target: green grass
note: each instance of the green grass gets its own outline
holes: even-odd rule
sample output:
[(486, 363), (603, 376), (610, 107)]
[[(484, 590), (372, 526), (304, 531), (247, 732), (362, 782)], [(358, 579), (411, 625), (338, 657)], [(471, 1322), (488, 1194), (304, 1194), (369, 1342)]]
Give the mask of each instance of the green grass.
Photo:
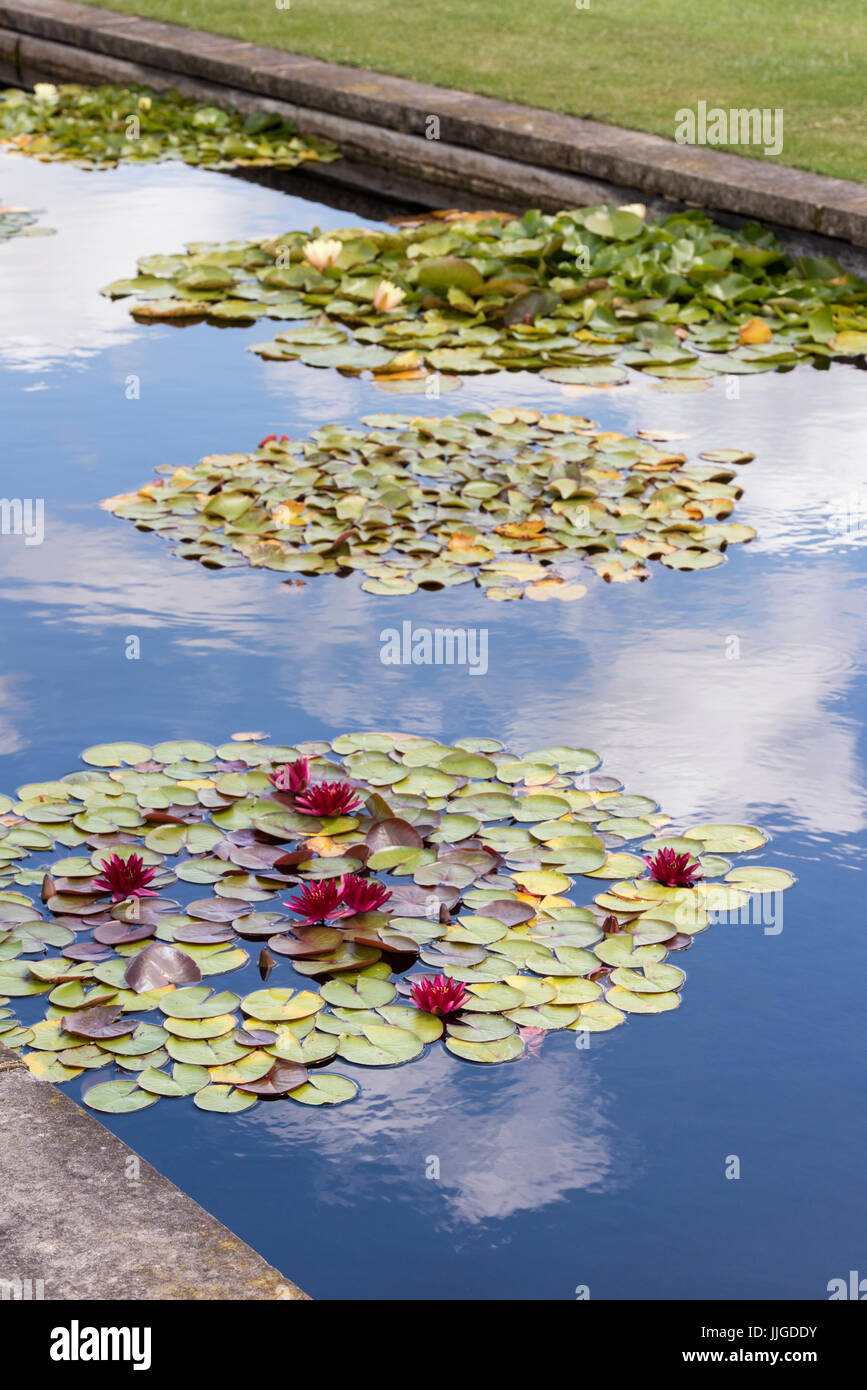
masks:
[(303, 54), (579, 115), (673, 137), (676, 111), (705, 99), (710, 107), (783, 108), (785, 142), (777, 162), (867, 182), (865, 95), (867, 88), (867, 17), (861, 0), (600, 0), (581, 10), (570, 0), (434, 0), (398, 5), (391, 0), (291, 0), (291, 8), (278, 9), (274, 0), (111, 0), (110, 8), (242, 38)]

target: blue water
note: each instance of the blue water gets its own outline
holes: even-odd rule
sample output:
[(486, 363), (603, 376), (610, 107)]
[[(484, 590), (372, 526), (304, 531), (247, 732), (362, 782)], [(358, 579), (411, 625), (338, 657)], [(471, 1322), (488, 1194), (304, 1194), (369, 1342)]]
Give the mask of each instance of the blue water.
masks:
[[(429, 732), (446, 739), (487, 732), (520, 751), (552, 741), (594, 747), (629, 790), (651, 795), (682, 825), (703, 820), (759, 823), (773, 838), (754, 858), (795, 872), (778, 934), (750, 924), (713, 927), (676, 961), (688, 972), (682, 1008), (576, 1043), (573, 1032), (548, 1035), (539, 1055), (506, 1067), (472, 1068), (434, 1046), (422, 1060), (393, 1071), (342, 1067), (362, 1083), (360, 1099), (331, 1111), (264, 1103), (238, 1118), (205, 1115), (183, 1100), (106, 1123), (316, 1298), (570, 1298), (585, 1284), (592, 1298), (825, 1298), (827, 1281), (864, 1266), (866, 1101), (862, 1035), (865, 963), (864, 625), (866, 376), (851, 366), (742, 379), (733, 401), (720, 381), (699, 395), (662, 394), (641, 378), (626, 388), (574, 396), (526, 375), (475, 378), (439, 401), (386, 395), (370, 383), (292, 364), (267, 364), (243, 348), (270, 335), (269, 324), (243, 329), (144, 327), (96, 292), (148, 252), (296, 227), (348, 225), (357, 218), (216, 174), (163, 167), (98, 174), (0, 157), (0, 202), (35, 207), (56, 236), (12, 241), (0, 251), (2, 494), (45, 499), (45, 544), (0, 536), (0, 790), (72, 771), (84, 746), (120, 736), (146, 742), (185, 736), (221, 741), (235, 730), (261, 729), (286, 742), (377, 726)], [(172, 557), (165, 543), (98, 509), (99, 499), (150, 480), (157, 464), (190, 464), (206, 453), (246, 450), (271, 431), (298, 436), (329, 420), (352, 424), (369, 411), (450, 412), (517, 403), (589, 415), (609, 429), (653, 427), (687, 431), (689, 452), (737, 445), (755, 451), (734, 516), (761, 533), (713, 572), (677, 575), (655, 565), (650, 583), (608, 586), (588, 578), (588, 596), (576, 604), (493, 604), (472, 586), (387, 600), (362, 593), (356, 580), (314, 580), (294, 591), (268, 571), (210, 572)], [(379, 633), (404, 621), (489, 628), (489, 674), (473, 680), (460, 668), (382, 666)], [(125, 659), (127, 636), (140, 637), (141, 659)], [(730, 1155), (740, 1158), (741, 1179), (724, 1177)], [(129, 376), (139, 377), (140, 399), (126, 399)]]

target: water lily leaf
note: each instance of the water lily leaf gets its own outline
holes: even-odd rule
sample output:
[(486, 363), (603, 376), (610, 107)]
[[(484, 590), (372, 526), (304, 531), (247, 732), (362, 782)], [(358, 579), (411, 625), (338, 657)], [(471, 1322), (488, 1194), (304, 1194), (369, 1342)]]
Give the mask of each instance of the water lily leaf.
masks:
[(389, 981), (360, 975), (353, 983), (347, 978), (331, 980), (321, 986), (321, 997), (334, 1007), (368, 1009), (390, 1004), (396, 993), (395, 987)]
[(357, 1084), (348, 1078), (333, 1074), (321, 1072), (314, 1074), (308, 1082), (289, 1092), (290, 1098), (303, 1104), (316, 1106), (337, 1104), (353, 1099), (358, 1091)]
[(654, 1013), (670, 1011), (680, 1006), (680, 996), (676, 993), (661, 992), (657, 993), (643, 992), (639, 994), (618, 986), (614, 986), (607, 991), (606, 1002), (612, 1007), (627, 1013)]
[(249, 1049), (236, 1043), (231, 1034), (226, 1034), (218, 1038), (209, 1040), (193, 1040), (167, 1036), (164, 1048), (175, 1061), (204, 1067), (220, 1066), (237, 1061), (248, 1054)]
[(240, 1003), (239, 997), (230, 991), (215, 993), (206, 984), (172, 990), (168, 995), (160, 1000), (158, 1006), (163, 1013), (175, 1019), (200, 1019), (217, 1017), (232, 1012)]
[(210, 1084), (195, 1092), (193, 1097), (194, 1105), (202, 1110), (224, 1114), (236, 1114), (251, 1109), (258, 1101), (258, 1097), (225, 1084)]
[(779, 868), (752, 866), (732, 870), (725, 875), (727, 881), (753, 893), (780, 892), (793, 885), (795, 881), (794, 876), (789, 871)]
[(152, 1094), (176, 1097), (191, 1095), (209, 1084), (209, 1073), (206, 1067), (197, 1066), (176, 1062), (172, 1066), (172, 1076), (156, 1068), (150, 1067), (138, 1074), (138, 1086), (143, 1090)]
[(684, 831), (684, 838), (691, 840), (701, 840), (704, 850), (716, 853), (737, 853), (759, 848), (766, 842), (767, 838), (757, 827), (749, 826), (705, 824)]
[(477, 269), (469, 261), (456, 257), (441, 257), (427, 260), (421, 266), (418, 272), (418, 281), (419, 285), (438, 294), (444, 294), (448, 289), (455, 288), (470, 296), (480, 293), (484, 288), (484, 279)]
[(155, 944), (147, 947), (134, 957), (125, 971), (125, 980), (128, 987), (139, 994), (170, 984), (183, 985), (198, 981), (202, 976), (202, 971), (189, 954), (174, 947), (162, 944)]
[(215, 1038), (234, 1030), (237, 1024), (237, 1017), (232, 1014), (224, 1014), (202, 1019), (179, 1019), (168, 1016), (165, 1020), (164, 1027), (168, 1033), (181, 1037), (197, 1039), (206, 1039)]
[(146, 761), (151, 757), (151, 750), (148, 746), (136, 743), (122, 743), (96, 745), (85, 750), (81, 755), (84, 762), (97, 767), (119, 767), (125, 764), (132, 765)]
[(338, 1055), (348, 1062), (365, 1066), (394, 1066), (413, 1059), (421, 1054), (425, 1045), (415, 1032), (408, 1029), (383, 1024), (365, 1027), (361, 1036), (347, 1034), (341, 1037), (338, 1046)]
[(247, 1016), (263, 1021), (274, 1021), (308, 1017), (324, 1007), (325, 1000), (322, 995), (309, 991), (297, 992), (290, 988), (272, 988), (259, 990), (245, 996), (241, 1001), (241, 1009)]
[(523, 1045), (519, 1037), (513, 1035), (500, 1039), (472, 1041), (450, 1035), (445, 1040), (446, 1049), (465, 1061), (483, 1064), (494, 1064), (517, 1060), (523, 1053)]
[(469, 984), (469, 997), (462, 1006), (465, 1012), (499, 1012), (522, 1006), (524, 1001), (521, 991), (498, 982), (482, 982)]
[(47, 1055), (40, 1052), (34, 1052), (26, 1055), (24, 1060), (31, 1074), (38, 1078), (55, 1084), (59, 1084), (74, 1079), (81, 1074), (81, 1069), (77, 1067), (69, 1067), (60, 1062), (52, 1055)]
[(555, 895), (569, 889), (571, 885), (571, 881), (567, 875), (553, 871), (531, 871), (512, 875), (516, 882), (526, 891), (537, 896)]
[(513, 1035), (516, 1030), (516, 1024), (510, 1018), (498, 1014), (476, 1013), (448, 1019), (446, 1026), (448, 1035), (460, 1041), (474, 1043), (503, 1040)]
[(274, 1065), (274, 1058), (269, 1052), (257, 1050), (248, 1050), (246, 1054), (237, 1060), (221, 1065), (210, 1067), (209, 1074), (212, 1081), (219, 1083), (226, 1083), (247, 1087), (249, 1083), (256, 1082), (269, 1073)]
[(297, 1037), (288, 1030), (281, 1035), (277, 1042), (267, 1048), (271, 1056), (305, 1065), (311, 1065), (332, 1060), (338, 1050), (335, 1036), (314, 1029), (303, 1037)]
[(644, 962), (641, 971), (623, 967), (615, 969), (610, 977), (613, 984), (635, 993), (666, 993), (680, 988), (685, 978), (685, 972), (677, 967), (660, 963)]
[(607, 1031), (621, 1024), (625, 1021), (624, 1013), (610, 1002), (599, 1000), (583, 1004), (580, 1009), (578, 1019), (569, 1026), (574, 1030), (587, 1031)]
[(120, 1079), (95, 1085), (89, 1088), (83, 1096), (85, 1104), (98, 1111), (111, 1114), (124, 1114), (142, 1110), (148, 1108), (157, 1102), (160, 1096), (141, 1089), (135, 1079)]
[(578, 1005), (558, 1003), (532, 1007), (527, 1007), (510, 1010), (507, 1015), (513, 1022), (522, 1027), (542, 1028), (546, 1030), (554, 1030), (564, 1028), (575, 1022), (579, 1013)]
[(284, 1061), (276, 1061), (266, 1075), (256, 1081), (245, 1083), (243, 1089), (247, 1092), (268, 1098), (282, 1097), (307, 1082), (308, 1076), (307, 1070), (304, 1066)]
[(49, 999), (57, 1008), (81, 1010), (113, 1001), (115, 997), (115, 990), (110, 987), (99, 985), (92, 985), (89, 989), (83, 982), (75, 980), (57, 986), (50, 992)]
[(543, 977), (543, 983), (555, 987), (556, 991), (554, 1002), (559, 1005), (586, 1004), (600, 998), (602, 991), (601, 987), (596, 981), (574, 976)]
[(136, 1020), (121, 1018), (119, 1008), (98, 1006), (80, 1008), (75, 1014), (68, 1015), (63, 1018), (63, 1026), (66, 1032), (76, 1038), (107, 1040), (132, 1035), (138, 1026)]
[(116, 1038), (112, 1037), (104, 1041), (103, 1046), (119, 1057), (136, 1057), (155, 1054), (167, 1040), (168, 1035), (164, 1029), (157, 1025), (143, 1022), (138, 1023), (132, 1035)]

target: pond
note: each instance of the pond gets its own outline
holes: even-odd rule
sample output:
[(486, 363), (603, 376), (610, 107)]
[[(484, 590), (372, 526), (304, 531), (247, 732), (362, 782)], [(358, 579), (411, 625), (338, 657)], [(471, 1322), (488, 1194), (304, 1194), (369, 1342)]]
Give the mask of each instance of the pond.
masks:
[[(572, 1299), (585, 1287), (593, 1299), (818, 1299), (863, 1258), (865, 1109), (861, 1041), (865, 824), (864, 568), (867, 516), (862, 443), (867, 427), (865, 376), (849, 363), (715, 382), (697, 395), (664, 394), (633, 372), (628, 385), (573, 394), (524, 372), (470, 377), (442, 399), (392, 398), (369, 380), (260, 358), (243, 349), (269, 335), (253, 327), (141, 325), (97, 291), (148, 252), (285, 230), (368, 224), (372, 221), (216, 173), (165, 166), (97, 173), (0, 156), (2, 202), (32, 208), (55, 235), (3, 243), (0, 372), (4, 496), (44, 498), (44, 543), (0, 536), (3, 660), (0, 675), (0, 790), (74, 770), (82, 749), (101, 740), (227, 739), (236, 730), (263, 730), (285, 744), (377, 728), (424, 732), (444, 741), (489, 734), (521, 753), (546, 743), (594, 748), (630, 792), (651, 795), (680, 825), (705, 821), (759, 824), (772, 838), (763, 858), (797, 876), (777, 921), (716, 925), (676, 960), (688, 973), (681, 1009), (601, 1034), (552, 1033), (512, 1066), (468, 1067), (437, 1044), (411, 1067), (339, 1067), (362, 1086), (353, 1103), (323, 1110), (278, 1103), (233, 1116), (204, 1114), (185, 1098), (105, 1123), (316, 1298)], [(578, 603), (490, 603), (475, 586), (373, 598), (357, 575), (287, 586), (269, 570), (210, 571), (174, 558), (163, 541), (98, 508), (101, 498), (139, 488), (159, 465), (190, 466), (205, 454), (247, 451), (270, 432), (299, 438), (328, 422), (354, 427), (363, 415), (395, 410), (441, 415), (517, 405), (589, 416), (607, 430), (661, 429), (685, 433), (690, 453), (738, 446), (757, 455), (740, 474), (736, 518), (759, 532), (711, 572), (679, 573), (655, 565), (646, 584), (591, 583)], [(487, 672), (475, 680), (465, 666), (383, 665), (381, 632), (408, 623), (487, 631)], [(254, 953), (228, 987), (252, 991), (258, 984)], [(66, 1088), (77, 1099), (90, 1081), (86, 1073)]]

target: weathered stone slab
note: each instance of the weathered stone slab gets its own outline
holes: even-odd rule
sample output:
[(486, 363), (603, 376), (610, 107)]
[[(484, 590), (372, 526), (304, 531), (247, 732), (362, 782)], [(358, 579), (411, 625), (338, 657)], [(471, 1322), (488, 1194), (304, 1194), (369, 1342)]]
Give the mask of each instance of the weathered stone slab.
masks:
[(308, 1300), (295, 1285), (59, 1089), (35, 1078), (9, 1048), (0, 1047), (0, 1298), (42, 1297), (52, 1300)]

